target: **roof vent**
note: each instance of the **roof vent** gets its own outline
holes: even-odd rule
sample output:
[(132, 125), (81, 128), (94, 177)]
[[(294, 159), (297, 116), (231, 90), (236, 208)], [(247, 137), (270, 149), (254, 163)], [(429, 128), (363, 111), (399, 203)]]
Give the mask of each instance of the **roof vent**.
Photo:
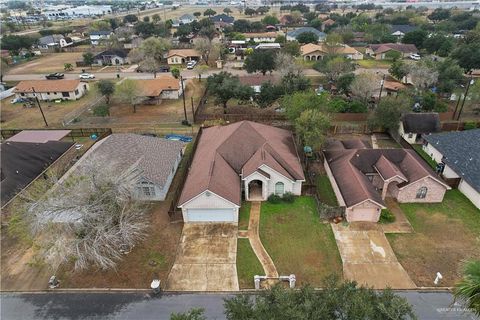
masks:
[(18, 170), (14, 171), (17, 173), (15, 174), (19, 174), (19, 171)]
[(211, 196), (211, 193), (208, 191), (207, 190), (205, 194), (207, 197)]

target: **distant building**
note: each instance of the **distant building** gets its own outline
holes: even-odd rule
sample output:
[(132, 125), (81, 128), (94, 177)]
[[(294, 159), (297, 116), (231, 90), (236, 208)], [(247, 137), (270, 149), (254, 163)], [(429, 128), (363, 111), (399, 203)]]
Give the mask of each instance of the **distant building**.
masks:
[(197, 20), (192, 14), (185, 14), (176, 19), (174, 19), (172, 25), (174, 27), (178, 27), (181, 25), (189, 24), (190, 23)]
[(61, 48), (69, 46), (73, 44), (73, 40), (72, 39), (68, 37), (64, 37), (63, 35), (59, 34), (52, 34), (54, 35), (50, 35), (39, 38), (38, 43), (38, 48), (46, 50), (54, 48)]
[(192, 49), (173, 49), (168, 52), (167, 58), (167, 62), (169, 65), (182, 64), (186, 63), (190, 61), (195, 60), (197, 61), (200, 60), (200, 55), (196, 50)]
[(286, 35), (286, 40), (288, 41), (292, 41), (297, 40), (297, 38), (300, 34), (308, 32), (314, 33), (318, 38), (318, 41), (324, 41), (326, 37), (326, 34), (312, 27), (302, 27), (291, 31), (288, 31)]
[(334, 54), (343, 56), (348, 59), (357, 60), (362, 60), (364, 55), (357, 50), (345, 44), (339, 44), (336, 46), (328, 47), (324, 44), (319, 45), (310, 43), (300, 47), (300, 51), (302, 56), (304, 60), (309, 61), (313, 61), (322, 60), (326, 55), (330, 54)]
[(92, 45), (97, 45), (103, 40), (109, 39), (113, 33), (112, 31), (105, 30), (101, 30), (99, 31), (94, 31), (90, 32), (89, 37), (90, 35), (90, 40)]
[(378, 60), (382, 60), (388, 58), (387, 53), (390, 51), (395, 51), (400, 52), (404, 59), (412, 54), (418, 53), (418, 50), (414, 44), (408, 44), (386, 43), (383, 44), (372, 44), (367, 47), (365, 51), (367, 55), (374, 57)]
[(257, 43), (266, 42), (275, 42), (277, 36), (277, 32), (258, 32), (254, 33), (243, 33), (244, 36), (246, 41), (252, 41)]
[(17, 98), (37, 98), (44, 101), (63, 100), (77, 100), (83, 96), (88, 90), (88, 84), (79, 80), (65, 80), (24, 80), (17, 84), (14, 92)]
[(82, 6), (73, 7), (65, 6), (48, 6), (42, 13), (50, 20), (73, 19), (73, 18), (84, 17), (101, 16), (112, 13), (111, 6), (107, 5), (84, 5)]
[(102, 52), (94, 56), (95, 64), (101, 66), (105, 65), (121, 65), (126, 64), (130, 61), (128, 61), (128, 56), (126, 51), (121, 49), (111, 49)]
[(391, 31), (391, 35), (395, 36), (399, 39), (403, 38), (404, 35), (409, 32), (413, 31), (417, 29), (415, 26), (405, 25), (392, 25), (390, 31)]
[(169, 75), (160, 75), (153, 79), (144, 79), (134, 80), (137, 84), (141, 91), (141, 96), (150, 99), (146, 102), (153, 103), (160, 103), (164, 99), (177, 99), (181, 97), (182, 93), (182, 89), (180, 84), (180, 80), (173, 77)]

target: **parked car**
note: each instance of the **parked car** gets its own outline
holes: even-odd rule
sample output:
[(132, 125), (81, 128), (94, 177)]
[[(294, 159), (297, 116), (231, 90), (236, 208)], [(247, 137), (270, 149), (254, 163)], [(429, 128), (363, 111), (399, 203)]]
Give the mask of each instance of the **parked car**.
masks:
[(64, 78), (64, 74), (62, 73), (52, 73), (45, 76), (48, 80), (62, 79)]
[(198, 61), (193, 60), (187, 63), (187, 69), (192, 69), (196, 66), (197, 62)]
[(169, 140), (178, 141), (186, 142), (190, 142), (192, 141), (192, 137), (185, 136), (183, 135), (174, 134), (170, 134), (165, 136), (165, 139)]
[(10, 101), (12, 104), (19, 103), (24, 103), (29, 102), (29, 100), (25, 98), (17, 97), (19, 98), (15, 98)]
[(79, 75), (79, 78), (82, 79), (93, 79), (96, 77), (92, 74), (87, 73), (83, 73)]
[(408, 57), (413, 60), (417, 60), (417, 61), (421, 59), (421, 56), (417, 54), (412, 54)]

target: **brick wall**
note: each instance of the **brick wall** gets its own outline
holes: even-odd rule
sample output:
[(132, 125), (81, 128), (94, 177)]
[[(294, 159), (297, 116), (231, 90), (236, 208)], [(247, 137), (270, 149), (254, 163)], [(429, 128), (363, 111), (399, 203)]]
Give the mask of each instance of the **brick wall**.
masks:
[[(447, 188), (431, 178), (427, 177), (420, 180), (401, 189), (401, 190), (394, 186), (393, 185), (391, 189), (394, 196), (398, 202), (403, 203), (410, 203), (414, 202), (425, 203), (431, 203), (442, 202)], [(427, 193), (425, 198), (421, 199), (417, 199), (416, 195), (419, 189), (424, 186), (427, 187)]]

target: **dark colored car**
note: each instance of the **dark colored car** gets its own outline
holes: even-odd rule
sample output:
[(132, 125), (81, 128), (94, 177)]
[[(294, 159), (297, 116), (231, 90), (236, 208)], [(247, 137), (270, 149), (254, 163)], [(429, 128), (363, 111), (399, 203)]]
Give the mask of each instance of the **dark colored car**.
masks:
[(58, 79), (62, 79), (64, 78), (64, 74), (62, 73), (51, 73), (53, 74), (49, 74), (45, 76), (47, 78), (45, 79), (53, 80)]

